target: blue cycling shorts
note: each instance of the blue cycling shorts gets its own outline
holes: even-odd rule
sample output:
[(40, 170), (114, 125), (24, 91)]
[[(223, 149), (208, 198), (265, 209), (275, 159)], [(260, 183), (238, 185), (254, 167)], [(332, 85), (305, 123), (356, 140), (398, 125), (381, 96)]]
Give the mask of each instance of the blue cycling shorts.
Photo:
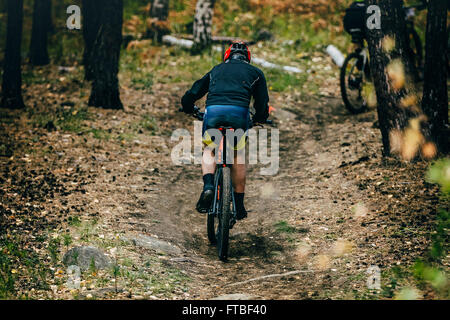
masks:
[(231, 127), (236, 130), (238, 129), (242, 129), (245, 131), (249, 130), (250, 116), (249, 108), (242, 107), (238, 106), (224, 105), (212, 105), (207, 107), (205, 113), (203, 123), (203, 129), (202, 134), (204, 135), (207, 129), (217, 128), (221, 126), (227, 127)]
[[(250, 115), (249, 108), (242, 107), (238, 106), (224, 105), (212, 105), (207, 107), (205, 113), (203, 121), (203, 128), (202, 133), (203, 137), (203, 141), (206, 145), (210, 145), (213, 141), (206, 131), (209, 129), (216, 129), (222, 126), (225, 127), (230, 127), (236, 130), (241, 129), (246, 133), (250, 126)], [(241, 149), (245, 144), (245, 137), (243, 137), (242, 141), (238, 142), (237, 141), (238, 149)]]

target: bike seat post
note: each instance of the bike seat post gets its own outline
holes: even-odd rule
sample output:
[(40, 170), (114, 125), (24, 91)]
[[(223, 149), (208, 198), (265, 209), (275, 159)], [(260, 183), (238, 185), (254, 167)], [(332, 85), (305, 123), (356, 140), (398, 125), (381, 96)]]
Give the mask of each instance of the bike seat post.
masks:
[(221, 148), (220, 147), (219, 158), (219, 162), (222, 166), (226, 166), (230, 164), (227, 161), (228, 143), (227, 138), (227, 134), (229, 130), (233, 130), (233, 128), (231, 127), (224, 127), (222, 126), (218, 128), (222, 135)]
[(223, 165), (225, 164), (225, 160), (226, 158), (224, 155), (226, 151), (226, 132), (224, 127), (220, 127), (218, 128), (222, 135), (222, 137), (219, 146), (219, 155), (218, 164)]

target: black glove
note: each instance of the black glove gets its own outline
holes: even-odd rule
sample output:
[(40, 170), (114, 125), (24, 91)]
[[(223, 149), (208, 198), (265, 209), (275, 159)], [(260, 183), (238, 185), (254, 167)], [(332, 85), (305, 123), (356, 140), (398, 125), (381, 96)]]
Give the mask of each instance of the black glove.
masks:
[(190, 98), (188, 94), (186, 94), (182, 97), (181, 101), (183, 113), (184, 112), (188, 114), (192, 114), (194, 111), (194, 103), (192, 102), (192, 98)]
[(182, 110), (187, 114), (192, 114), (194, 112), (194, 108), (193, 107), (191, 108), (187, 108), (183, 106)]

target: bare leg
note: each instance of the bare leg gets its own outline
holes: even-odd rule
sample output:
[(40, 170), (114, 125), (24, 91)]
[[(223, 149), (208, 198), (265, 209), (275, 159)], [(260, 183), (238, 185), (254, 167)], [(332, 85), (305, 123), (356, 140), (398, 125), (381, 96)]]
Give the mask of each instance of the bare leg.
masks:
[(234, 191), (234, 192), (239, 193), (245, 193), (246, 175), (246, 167), (245, 162), (240, 155), (236, 154), (234, 159), (234, 163), (232, 167), (231, 173)]
[(214, 149), (206, 148), (205, 148), (202, 159), (202, 171), (203, 175), (210, 174), (214, 174), (215, 172), (216, 165), (214, 153)]
[(237, 214), (237, 219), (239, 220), (243, 219), (247, 217), (247, 212), (244, 206), (244, 199), (246, 179), (246, 173), (245, 156), (243, 157), (238, 153), (235, 157), (231, 172), (232, 179), (234, 191), (234, 196)]
[(204, 189), (197, 204), (196, 208), (198, 212), (203, 213), (207, 213), (212, 201), (214, 197), (214, 174), (216, 166), (214, 154), (214, 150), (210, 148), (205, 148), (202, 159), (202, 168), (204, 185)]

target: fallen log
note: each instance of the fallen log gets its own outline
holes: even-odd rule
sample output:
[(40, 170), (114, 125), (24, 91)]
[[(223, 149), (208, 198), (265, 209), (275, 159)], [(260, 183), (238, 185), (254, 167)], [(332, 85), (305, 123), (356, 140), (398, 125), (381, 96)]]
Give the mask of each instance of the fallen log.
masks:
[(177, 45), (188, 49), (192, 48), (193, 44), (193, 41), (191, 40), (184, 39), (180, 39), (170, 35), (164, 35), (162, 39), (163, 43), (166, 43), (172, 45)]
[[(304, 71), (296, 67), (290, 66), (284, 66), (272, 63), (260, 58), (252, 57), (252, 63), (259, 65), (265, 68), (282, 70), (287, 72), (296, 73), (301, 73)], [(193, 40), (184, 39), (180, 39), (171, 35), (167, 35), (162, 38), (163, 42), (172, 45), (177, 45), (188, 49), (192, 48), (193, 44)], [(217, 46), (213, 46), (213, 50), (219, 52), (224, 53), (223, 47)]]
[[(211, 39), (212, 43), (221, 44), (230, 44), (235, 41), (242, 41), (249, 45), (253, 45), (257, 43), (257, 41), (251, 40), (247, 40), (240, 38), (235, 37), (219, 36), (213, 36)], [(193, 40), (193, 35), (183, 34), (173, 34), (174, 37), (181, 38), (194, 41)]]

